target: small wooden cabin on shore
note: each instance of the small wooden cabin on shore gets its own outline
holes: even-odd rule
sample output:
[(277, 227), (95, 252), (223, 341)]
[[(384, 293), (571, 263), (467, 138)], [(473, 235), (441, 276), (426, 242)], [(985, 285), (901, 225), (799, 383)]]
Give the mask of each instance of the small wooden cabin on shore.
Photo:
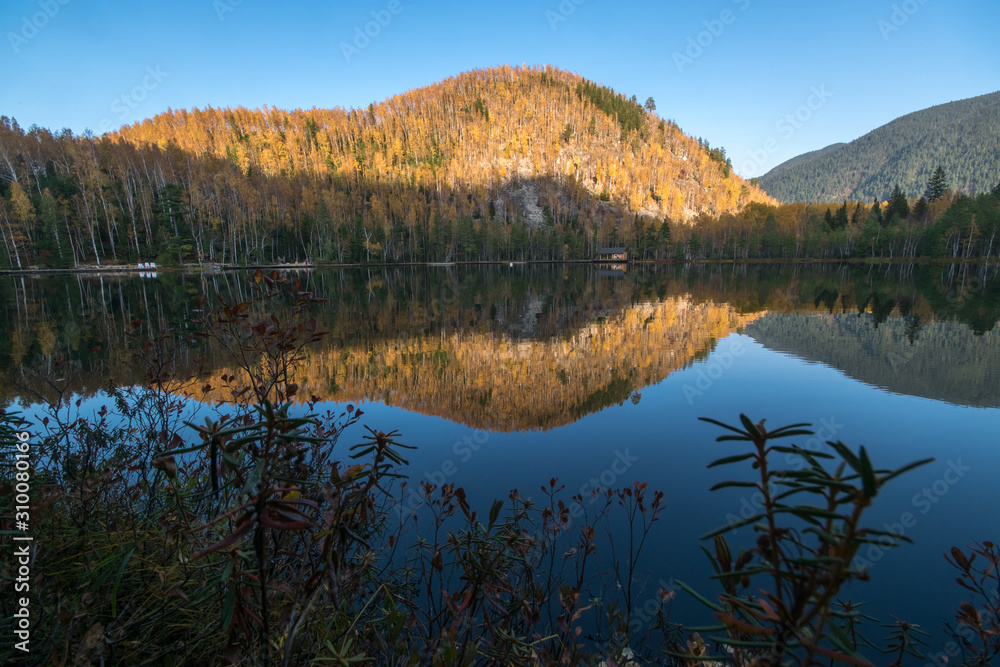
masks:
[(597, 261), (602, 262), (628, 262), (628, 250), (624, 247), (616, 247), (614, 248), (599, 248)]

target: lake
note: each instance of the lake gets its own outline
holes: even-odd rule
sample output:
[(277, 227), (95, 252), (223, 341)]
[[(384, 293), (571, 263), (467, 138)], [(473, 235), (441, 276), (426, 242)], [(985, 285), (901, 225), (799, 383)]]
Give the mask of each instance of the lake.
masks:
[[(711, 567), (697, 546), (699, 536), (754, 508), (754, 499), (736, 489), (708, 492), (712, 485), (729, 477), (751, 479), (749, 468), (707, 469), (709, 461), (738, 452), (737, 445), (713, 441), (723, 431), (696, 419), (702, 416), (736, 424), (741, 412), (772, 427), (809, 421), (818, 435), (794, 440), (819, 449), (827, 439), (867, 448), (876, 467), (890, 468), (928, 456), (937, 460), (890, 483), (869, 512), (867, 524), (899, 528), (916, 543), (865, 554), (872, 580), (844, 592), (885, 623), (900, 616), (939, 637), (963, 596), (942, 553), (998, 537), (1000, 446), (1000, 280), (997, 265), (791, 264), (630, 266), (615, 271), (578, 263), (477, 266), (379, 267), (297, 272), (302, 287), (327, 300), (315, 312), (326, 338), (311, 350), (298, 375), (302, 395), (316, 395), (322, 409), (352, 404), (364, 410), (363, 424), (401, 432), (400, 441), (418, 447), (410, 455), (409, 479), (463, 485), (472, 505), (484, 509), (515, 487), (529, 494), (556, 476), (573, 493), (645, 482), (664, 493), (666, 508), (643, 552), (641, 600), (653, 595), (659, 581), (683, 580), (712, 597)], [(85, 408), (102, 404), (106, 385), (136, 382), (127, 364), (136, 342), (124, 334), (137, 319), (171, 331), (173, 367), (179, 375), (193, 374), (199, 361), (217, 375), (232, 366), (221, 350), (186, 341), (199, 297), (246, 298), (249, 283), (243, 273), (166, 273), (153, 279), (122, 275), (2, 276), (0, 363), (7, 378), (2, 401), (27, 406), (55, 393), (42, 379), (54, 379), (58, 389), (86, 397)], [(674, 616), (702, 620), (698, 606), (679, 593)], [(733, 535), (731, 545), (752, 544), (750, 527)], [(353, 442), (365, 433), (357, 425), (343, 436)], [(213, 388), (201, 400), (227, 398)]]

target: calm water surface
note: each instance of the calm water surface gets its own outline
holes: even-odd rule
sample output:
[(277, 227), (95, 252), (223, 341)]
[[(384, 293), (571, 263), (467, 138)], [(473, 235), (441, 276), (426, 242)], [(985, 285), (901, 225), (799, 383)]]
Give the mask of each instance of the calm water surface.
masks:
[[(411, 454), (410, 480), (457, 483), (481, 509), (516, 488), (530, 494), (555, 476), (574, 492), (641, 481), (665, 493), (666, 508), (644, 552), (640, 601), (652, 596), (659, 580), (682, 579), (711, 595), (710, 567), (698, 547), (699, 536), (754, 507), (753, 499), (735, 490), (707, 491), (725, 476), (751, 478), (749, 469), (706, 469), (710, 460), (736, 452), (737, 445), (713, 442), (720, 429), (696, 420), (702, 415), (733, 423), (741, 412), (772, 427), (810, 421), (821, 439), (866, 446), (877, 467), (894, 467), (925, 456), (938, 460), (891, 483), (869, 513), (869, 524), (893, 526), (907, 517), (914, 545), (869, 553), (872, 582), (857, 585), (843, 597), (869, 601), (868, 612), (884, 621), (899, 615), (937, 634), (962, 596), (942, 555), (952, 546), (999, 538), (1000, 466), (1000, 283), (996, 267), (822, 265), (630, 267), (623, 275), (583, 265), (521, 265), (493, 267), (433, 267), (319, 271), (299, 274), (305, 286), (327, 300), (317, 314), (330, 336), (312, 353), (302, 375), (306, 390), (333, 406), (361, 405), (372, 428), (401, 431), (401, 441), (419, 448)], [(129, 343), (121, 334), (133, 319), (147, 318), (183, 337), (197, 294), (240, 296), (246, 288), (238, 275), (169, 274), (150, 279), (84, 276), (0, 279), (6, 331), (0, 338), (0, 364), (23, 386), (5, 385), (5, 402), (33, 403), (32, 373), (54, 373), (70, 389), (101, 403), (103, 385), (133, 381), (123, 365)], [(178, 369), (192, 368), (198, 351), (178, 343)], [(681, 594), (676, 609), (681, 620), (697, 609)], [(749, 527), (730, 539), (734, 546), (753, 542)], [(227, 368), (221, 353), (209, 351), (209, 366)], [(360, 440), (362, 430), (344, 435)]]

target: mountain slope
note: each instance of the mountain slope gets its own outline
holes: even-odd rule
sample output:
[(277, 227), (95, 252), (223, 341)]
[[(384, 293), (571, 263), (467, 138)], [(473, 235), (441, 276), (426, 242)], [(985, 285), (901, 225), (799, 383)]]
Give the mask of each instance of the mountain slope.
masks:
[(802, 154), (788, 160), (772, 169), (767, 175), (774, 176), (787, 172), (796, 168), (800, 168), (812, 161), (835, 152), (848, 144), (842, 143), (833, 144), (824, 148)]
[(760, 177), (759, 182), (768, 193), (783, 202), (802, 201), (885, 200), (897, 182), (910, 197), (922, 194), (933, 171), (940, 165), (945, 169), (951, 187), (969, 193), (988, 191), (1000, 182), (1000, 92), (936, 106), (901, 117), (847, 144), (838, 144), (793, 158)]
[[(514, 181), (552, 179), (591, 198), (601, 195), (632, 213), (683, 220), (703, 211), (713, 213), (732, 210), (740, 201), (744, 183), (672, 124), (662, 122), (633, 101), (573, 74), (552, 68), (532, 69), (503, 67), (468, 72), (394, 97), (363, 110), (330, 109), (286, 112), (276, 109), (210, 109), (166, 113), (121, 130), (116, 137), (137, 145), (175, 142), (183, 151), (229, 159), (243, 170), (259, 170), (267, 176), (286, 176), (303, 172), (315, 177), (362, 178), (457, 188), (496, 188)], [(747, 188), (742, 201), (765, 200), (764, 196)], [(581, 198), (576, 209), (587, 205)]]
[[(698, 214), (733, 212), (750, 201), (773, 202), (757, 187), (744, 182), (702, 145), (624, 96), (572, 74), (552, 68), (504, 67), (468, 72), (361, 109), (295, 110), (230, 108), (171, 111), (99, 138), (59, 136), (34, 128), (26, 134), (11, 119), (0, 120), (0, 207), (11, 210), (6, 247), (10, 266), (23, 267), (57, 254), (64, 265), (156, 259), (179, 262), (363, 261), (587, 258), (601, 245), (628, 245), (660, 220), (684, 221)], [(67, 210), (66, 220), (49, 212)]]

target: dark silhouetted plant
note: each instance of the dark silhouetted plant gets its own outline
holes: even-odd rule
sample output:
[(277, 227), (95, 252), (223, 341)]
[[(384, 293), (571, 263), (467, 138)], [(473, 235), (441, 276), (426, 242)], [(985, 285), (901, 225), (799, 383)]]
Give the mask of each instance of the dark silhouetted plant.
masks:
[[(714, 543), (714, 554), (706, 550), (723, 590), (716, 602), (703, 597), (686, 584), (679, 584), (711, 609), (720, 623), (708, 641), (728, 650), (714, 657), (697, 652), (699, 659), (738, 665), (782, 665), (790, 658), (805, 666), (821, 660), (857, 665), (871, 664), (860, 654), (847, 631), (851, 628), (852, 615), (835, 605), (837, 595), (848, 581), (867, 578), (866, 572), (851, 566), (858, 551), (864, 544), (896, 545), (908, 538), (862, 526), (862, 516), (882, 487), (896, 476), (932, 461), (928, 458), (891, 471), (874, 468), (864, 446), (856, 453), (840, 442), (828, 442), (835, 455), (771, 443), (777, 439), (812, 435), (806, 424), (795, 424), (768, 431), (762, 421), (755, 424), (745, 415), (740, 415), (742, 429), (708, 418), (701, 418), (732, 433), (716, 438), (721, 442), (748, 442), (750, 451), (715, 460), (710, 467), (749, 462), (757, 473), (757, 481), (723, 480), (712, 489), (745, 488), (761, 494), (760, 512), (715, 530), (702, 537)], [(757, 537), (754, 545), (733, 555), (724, 535), (751, 524)], [(799, 457), (807, 464), (800, 470), (779, 470), (772, 465), (771, 454)], [(676, 646), (670, 655), (691, 658), (693, 653)], [(829, 470), (823, 461), (840, 460)]]
[(961, 603), (956, 615), (956, 625), (949, 625), (948, 629), (963, 653), (963, 665), (979, 667), (994, 664), (994, 659), (1000, 655), (1000, 547), (990, 541), (975, 545), (967, 554), (956, 546), (945, 557), (959, 572), (956, 582), (963, 588), (972, 593), (972, 600)]

